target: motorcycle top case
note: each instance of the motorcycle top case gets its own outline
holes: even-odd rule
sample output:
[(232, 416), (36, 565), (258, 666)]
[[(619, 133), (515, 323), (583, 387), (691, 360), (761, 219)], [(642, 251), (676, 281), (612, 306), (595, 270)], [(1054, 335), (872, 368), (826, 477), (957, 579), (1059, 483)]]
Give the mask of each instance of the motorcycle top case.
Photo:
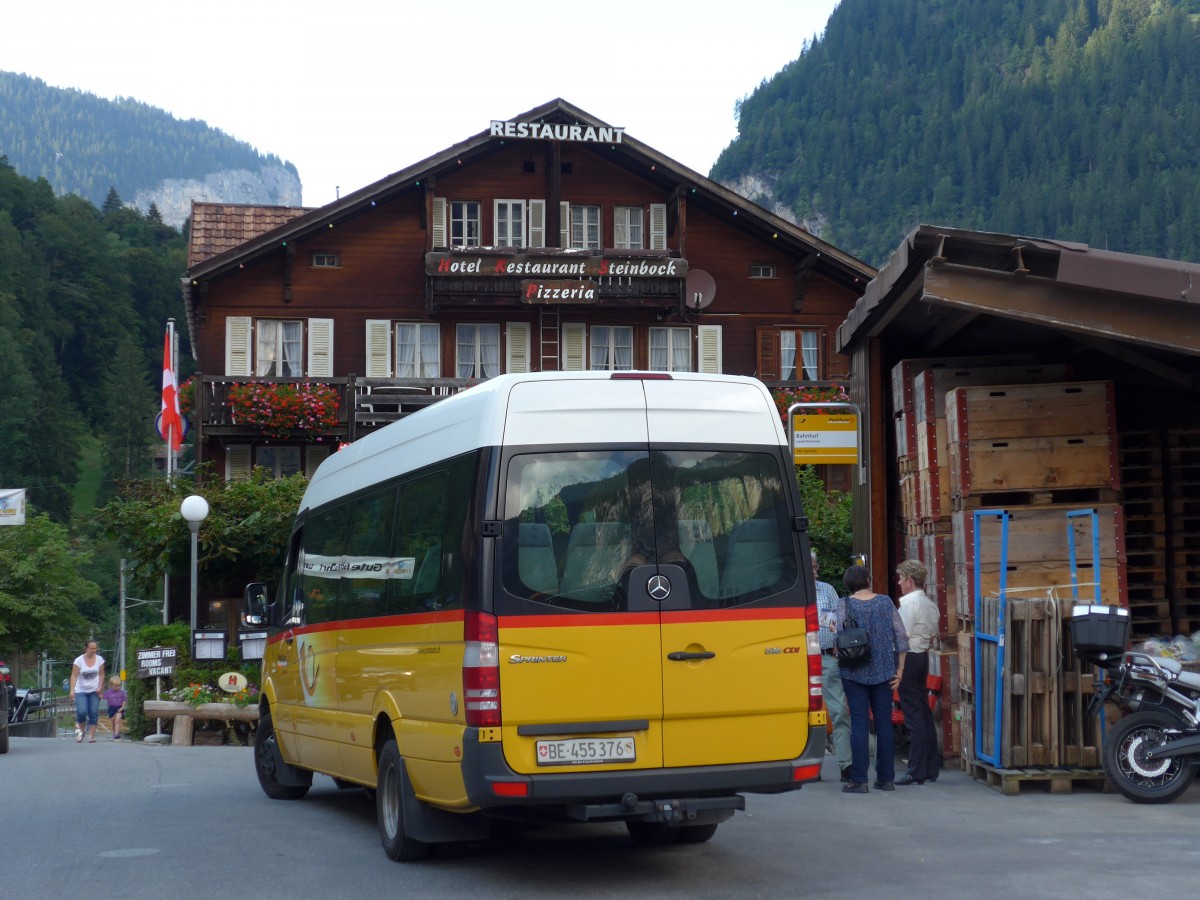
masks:
[(1128, 609), (1114, 606), (1076, 605), (1073, 610), (1069, 626), (1073, 648), (1076, 654), (1093, 662), (1100, 662), (1112, 659), (1119, 660), (1128, 645), (1130, 633), (1130, 614)]

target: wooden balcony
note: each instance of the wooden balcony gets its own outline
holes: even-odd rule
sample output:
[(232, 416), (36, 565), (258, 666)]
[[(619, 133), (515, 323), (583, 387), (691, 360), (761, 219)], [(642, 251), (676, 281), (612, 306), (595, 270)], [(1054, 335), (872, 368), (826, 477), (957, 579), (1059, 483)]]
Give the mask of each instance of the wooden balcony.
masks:
[[(324, 436), (349, 442), (471, 386), (476, 380), (444, 378), (424, 379), (384, 379), (350, 376), (318, 379), (284, 379), (196, 375), (193, 379), (196, 414), (190, 415), (198, 443), (214, 437), (235, 441), (246, 441), (263, 435), (262, 429), (256, 425), (238, 423), (229, 403), (230, 386), (252, 382), (271, 384), (302, 384), (319, 383), (337, 389), (339, 402), (338, 424), (323, 432)], [(767, 382), (768, 389), (798, 389), (804, 387), (831, 387), (835, 382), (790, 382)], [(308, 438), (308, 433), (296, 431), (296, 439)]]
[[(322, 432), (323, 436), (351, 441), (469, 387), (476, 381), (469, 379), (374, 379), (354, 376), (314, 379), (245, 378), (224, 376), (206, 376), (198, 374), (193, 378), (195, 393), (195, 411), (192, 422), (198, 442), (213, 438), (248, 440), (264, 434), (260, 426), (238, 422), (229, 402), (230, 387), (251, 382), (270, 384), (304, 384), (317, 383), (330, 386), (339, 393), (338, 425)], [(309, 434), (298, 430), (295, 437), (303, 439)]]

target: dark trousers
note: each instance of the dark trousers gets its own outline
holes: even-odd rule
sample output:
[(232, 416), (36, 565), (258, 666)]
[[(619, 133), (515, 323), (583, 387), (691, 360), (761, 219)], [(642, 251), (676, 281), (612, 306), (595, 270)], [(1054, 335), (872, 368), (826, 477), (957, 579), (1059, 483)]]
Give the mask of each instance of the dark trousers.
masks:
[(853, 783), (867, 783), (869, 775), (869, 734), (872, 716), (874, 718), (876, 737), (876, 777), (879, 782), (894, 782), (895, 766), (895, 756), (893, 728), (891, 723), (892, 693), (890, 682), (868, 685), (848, 680), (843, 676), (843, 686), (851, 716), (851, 743), (852, 759), (850, 779)]
[(909, 652), (906, 656), (902, 678), (898, 691), (905, 724), (910, 734), (910, 743), (908, 773), (916, 780), (937, 779), (940, 768), (940, 763), (934, 719), (928, 703), (928, 695), (926, 683), (928, 672), (928, 654)]

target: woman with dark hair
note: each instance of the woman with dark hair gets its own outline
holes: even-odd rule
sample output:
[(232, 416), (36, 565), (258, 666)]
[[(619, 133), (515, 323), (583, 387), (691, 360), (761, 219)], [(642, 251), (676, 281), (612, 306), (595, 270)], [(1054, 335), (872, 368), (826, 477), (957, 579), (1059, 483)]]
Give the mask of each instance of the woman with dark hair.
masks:
[(870, 588), (871, 578), (866, 566), (853, 565), (845, 571), (842, 582), (849, 593), (838, 604), (838, 623), (851, 619), (868, 631), (870, 651), (868, 660), (854, 667), (841, 669), (842, 681), (851, 716), (851, 743), (852, 761), (848, 783), (842, 787), (845, 793), (868, 793), (867, 781), (869, 768), (869, 731), (872, 714), (876, 725), (876, 789), (895, 791), (895, 747), (891, 720), (893, 691), (899, 686), (909, 643), (899, 612), (889, 596), (875, 593)]

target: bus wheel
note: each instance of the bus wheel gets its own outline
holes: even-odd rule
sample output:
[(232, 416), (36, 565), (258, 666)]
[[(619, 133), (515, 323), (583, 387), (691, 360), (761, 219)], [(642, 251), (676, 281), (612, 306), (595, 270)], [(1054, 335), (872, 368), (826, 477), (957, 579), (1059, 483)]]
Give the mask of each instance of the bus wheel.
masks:
[(308, 785), (291, 785), (281, 784), (278, 779), (278, 766), (281, 762), (276, 744), (271, 714), (267, 712), (262, 716), (255, 733), (254, 754), (255, 769), (261, 787), (266, 795), (272, 799), (300, 799), (310, 790)]
[(379, 760), (376, 796), (377, 819), (382, 843), (387, 856), (394, 861), (414, 861), (428, 858), (432, 846), (407, 835), (404, 828), (403, 763), (394, 738), (385, 743)]
[(627, 830), (635, 845), (647, 847), (653, 847), (670, 845), (678, 839), (682, 829), (678, 826), (668, 825), (660, 822), (626, 821)]

